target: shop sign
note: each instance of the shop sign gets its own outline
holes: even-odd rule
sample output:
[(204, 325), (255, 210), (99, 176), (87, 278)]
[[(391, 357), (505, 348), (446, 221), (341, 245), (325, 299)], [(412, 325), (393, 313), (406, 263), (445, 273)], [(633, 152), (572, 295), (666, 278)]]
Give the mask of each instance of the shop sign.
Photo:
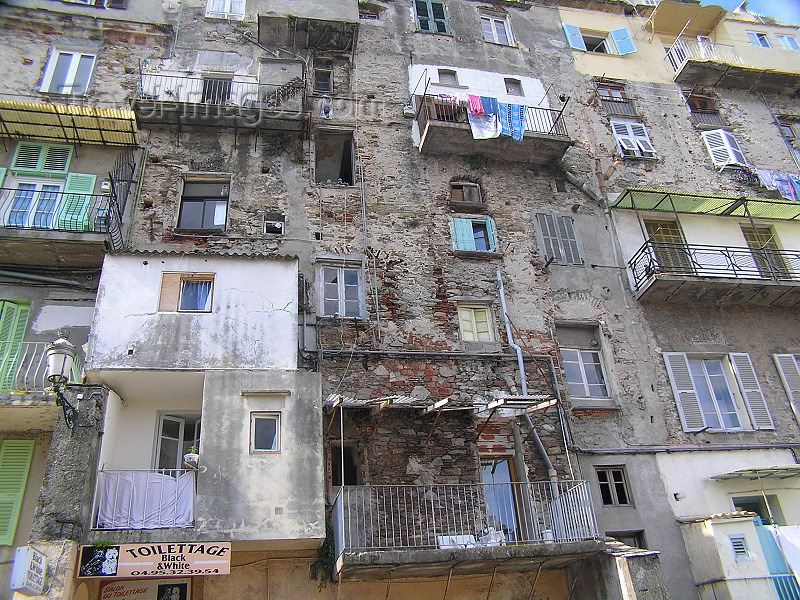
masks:
[(24, 546), (16, 549), (10, 589), (21, 593), (25, 595), (34, 596), (42, 595), (44, 591), (47, 562), (46, 555), (40, 551), (30, 546)]
[(173, 579), (171, 580), (135, 580), (117, 581), (104, 584), (100, 590), (99, 600), (107, 600), (127, 599), (134, 600), (191, 600), (191, 579)]
[(127, 544), (103, 546), (81, 546), (78, 578), (107, 577), (140, 577), (203, 576), (226, 575), (230, 573), (231, 542), (194, 542), (190, 543), (169, 543)]

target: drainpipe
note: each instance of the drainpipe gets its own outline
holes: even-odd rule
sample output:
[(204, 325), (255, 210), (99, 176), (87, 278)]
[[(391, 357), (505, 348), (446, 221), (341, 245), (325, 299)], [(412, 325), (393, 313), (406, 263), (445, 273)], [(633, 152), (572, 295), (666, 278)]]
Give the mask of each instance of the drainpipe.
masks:
[[(508, 340), (509, 344), (516, 354), (521, 381), (522, 392), (523, 396), (528, 394), (527, 381), (521, 347), (514, 342), (510, 321), (508, 317), (502, 277), (499, 266), (496, 271), (500, 301)], [(525, 413), (524, 418), (531, 433), (531, 437), (536, 445), (538, 451), (546, 466), (551, 483), (557, 484), (558, 480), (556, 471), (539, 436), (529, 415)]]

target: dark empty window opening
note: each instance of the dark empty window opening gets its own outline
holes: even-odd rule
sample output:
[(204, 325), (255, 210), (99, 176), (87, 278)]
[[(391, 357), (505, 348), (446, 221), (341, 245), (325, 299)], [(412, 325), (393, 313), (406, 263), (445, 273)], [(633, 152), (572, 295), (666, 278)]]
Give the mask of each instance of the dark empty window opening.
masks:
[(352, 186), (355, 182), (354, 169), (354, 149), (352, 132), (331, 132), (321, 131), (316, 134), (315, 153), (315, 182)]
[(732, 499), (733, 504), (736, 511), (746, 511), (756, 513), (760, 518), (762, 523), (766, 525), (785, 525), (786, 523), (776, 495), (768, 494), (765, 499), (763, 495), (734, 497)]
[(275, 212), (269, 212), (264, 215), (264, 234), (276, 234), (283, 235), (285, 228), (285, 219), (283, 214)]
[(457, 205), (467, 204), (472, 205), (479, 205), (483, 204), (480, 187), (478, 184), (466, 182), (451, 182), (450, 202)]
[(610, 53), (608, 47), (606, 38), (602, 37), (598, 37), (584, 34), (582, 36), (587, 51), (589, 52), (606, 53)]
[(229, 102), (231, 93), (232, 82), (232, 78), (221, 78), (203, 77), (203, 86), (201, 103), (206, 104), (225, 104)]
[(687, 103), (692, 113), (716, 113), (717, 111), (714, 100), (712, 98), (694, 95), (687, 96)]
[(505, 84), (506, 92), (509, 95), (521, 96), (524, 95), (521, 81), (517, 79), (505, 78), (504, 80)]
[(333, 73), (331, 68), (314, 68), (314, 91), (322, 93), (331, 93), (333, 90)]
[[(353, 445), (347, 445), (341, 446), (337, 444), (331, 446), (331, 486), (342, 486), (342, 472), (344, 472), (344, 485), (360, 485), (357, 455), (357, 447)], [(342, 463), (342, 454), (344, 458)]]

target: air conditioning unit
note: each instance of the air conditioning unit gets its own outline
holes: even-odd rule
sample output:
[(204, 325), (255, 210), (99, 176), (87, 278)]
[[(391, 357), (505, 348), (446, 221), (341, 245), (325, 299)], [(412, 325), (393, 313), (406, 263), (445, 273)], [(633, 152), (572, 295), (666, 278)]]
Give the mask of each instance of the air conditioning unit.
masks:
[(282, 235), (284, 231), (285, 224), (283, 220), (265, 219), (264, 221), (263, 232), (266, 234), (277, 234)]

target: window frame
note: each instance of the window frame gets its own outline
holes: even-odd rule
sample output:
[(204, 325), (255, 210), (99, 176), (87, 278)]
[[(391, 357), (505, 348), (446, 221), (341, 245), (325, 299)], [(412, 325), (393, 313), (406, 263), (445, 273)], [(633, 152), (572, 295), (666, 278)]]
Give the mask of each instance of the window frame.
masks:
[[(498, 341), (494, 315), (491, 303), (463, 302), (457, 302), (457, 313), (460, 338), (463, 343), (472, 344), (478, 343), (487, 344), (494, 343)], [(481, 334), (485, 332), (479, 332), (479, 324), (476, 313), (480, 311), (485, 313), (485, 317), (486, 328), (485, 333), (488, 339), (480, 339)], [(462, 315), (468, 315), (471, 328), (471, 334), (475, 339), (467, 339), (466, 330), (463, 325), (464, 321)]]
[[(363, 264), (352, 262), (339, 263), (331, 262), (324, 262), (318, 265), (318, 274), (319, 282), (318, 286), (319, 300), (318, 304), (319, 310), (318, 317), (332, 319), (346, 319), (359, 320), (365, 318), (365, 285)], [(353, 271), (357, 272), (358, 300), (358, 314), (341, 314), (343, 305), (346, 313), (346, 288), (345, 271)], [(325, 303), (334, 299), (326, 297), (326, 271), (330, 269), (335, 269), (337, 273), (337, 311), (331, 315), (326, 312)]]
[[(636, 121), (610, 120), (610, 126), (615, 139), (622, 159), (635, 159), (654, 160), (658, 159), (658, 154), (651, 142), (647, 128), (643, 123)], [(625, 128), (625, 134), (619, 130)], [(634, 130), (639, 128), (639, 132)]]
[(729, 167), (749, 166), (746, 156), (738, 140), (734, 134), (727, 130), (722, 128), (718, 128), (701, 132), (701, 136), (714, 166), (718, 167), (722, 170)]
[(783, 49), (791, 51), (800, 51), (800, 46), (795, 35), (791, 34), (775, 34), (775, 36), (780, 42)]
[(751, 43), (754, 47), (763, 48), (772, 48), (773, 46), (770, 40), (767, 32), (764, 32), (748, 30), (746, 33)]
[[(226, 10), (218, 11), (212, 10), (214, 3), (219, 0), (207, 0), (205, 14), (205, 18), (210, 18), (231, 20), (235, 20), (239, 21), (243, 20), (246, 9), (246, 0), (221, 0), (225, 5)], [(234, 3), (241, 3), (241, 13), (235, 12), (231, 10)]]
[[(625, 466), (623, 465), (594, 465), (595, 475), (600, 491), (600, 501), (603, 507), (618, 507), (633, 508), (635, 505), (633, 500)], [(620, 502), (617, 485), (621, 485), (623, 491), (626, 497), (624, 502)], [(606, 486), (611, 497), (611, 502), (607, 503), (603, 493), (604, 485)], [(613, 478), (613, 474), (618, 472), (621, 476), (621, 480), (618, 481)], [(600, 476), (601, 472), (606, 475), (606, 482), (601, 481)]]
[[(314, 67), (313, 72), (313, 89), (315, 93), (330, 94), (334, 92), (333, 70), (332, 66), (320, 66), (318, 67)], [(318, 83), (326, 82), (326, 85), (319, 86)]]
[[(57, 212), (64, 196), (64, 188), (65, 182), (61, 180), (31, 177), (17, 177), (9, 178), (8, 186), (10, 204), (7, 216), (3, 217), (2, 226), (39, 229), (53, 229)], [(24, 210), (17, 208), (17, 200), (22, 198), (18, 193), (22, 185), (32, 185), (35, 189), (23, 191), (31, 192), (30, 203)], [(52, 209), (48, 212), (40, 211), (42, 201), (53, 199)], [(20, 216), (24, 215), (24, 222), (15, 222), (15, 212)], [(58, 188), (54, 190), (43, 190), (45, 186)], [(43, 218), (49, 221), (44, 224), (40, 223)], [(47, 198), (51, 193), (55, 198)]]
[[(415, 28), (417, 32), (445, 35), (450, 35), (449, 18), (446, 3), (439, 0), (415, 0), (412, 4), (412, 11), (415, 23)], [(418, 9), (421, 4), (426, 6), (427, 15), (423, 16), (420, 15)], [(441, 8), (442, 18), (437, 18), (434, 6)], [(428, 27), (423, 29), (422, 22), (425, 19), (428, 23)], [(445, 29), (442, 32), (441, 28)]]
[[(250, 411), (249, 444), (249, 453), (257, 455), (270, 454), (279, 454), (282, 452), (281, 415), (281, 411)], [(274, 448), (267, 449), (263, 448), (256, 448), (256, 422), (259, 420), (275, 420), (275, 425)]]
[[(352, 129), (319, 128), (316, 132), (314, 138), (314, 183), (318, 185), (331, 185), (353, 187), (358, 183), (357, 171), (355, 166), (356, 146), (355, 131)], [(320, 163), (327, 159), (327, 155), (323, 156), (319, 151), (320, 146), (326, 143), (330, 145), (332, 140), (338, 137), (348, 138), (342, 143), (339, 167), (339, 176), (349, 166), (346, 173), (351, 181), (345, 181), (343, 177), (321, 179), (320, 170)], [(344, 164), (344, 158), (345, 144), (349, 144), (349, 165)]]
[[(521, 80), (516, 78), (504, 78), (504, 84), (506, 91), (506, 95), (510, 96), (521, 97), (525, 96), (523, 85)], [(510, 86), (512, 87), (516, 86), (519, 90), (518, 93), (515, 91), (511, 91)]]
[[(197, 232), (217, 232), (221, 234), (227, 231), (230, 202), (231, 181), (230, 177), (204, 178), (186, 177), (183, 182), (179, 204), (175, 229), (180, 231)], [(224, 215), (224, 223), (218, 226), (206, 227), (202, 226), (206, 218), (207, 203), (219, 204), (224, 199), (225, 204)], [(206, 195), (186, 196), (186, 186), (195, 184), (222, 185), (221, 190), (226, 191), (226, 196), (212, 197)], [(189, 218), (185, 216), (184, 209), (186, 204), (198, 204), (203, 203), (200, 227), (187, 227), (182, 221)], [(216, 219), (216, 206), (213, 210), (213, 219)]]
[[(201, 273), (166, 271), (162, 273), (159, 297), (158, 312), (165, 312), (187, 314), (203, 314), (212, 313), (214, 307), (215, 273)], [(200, 310), (194, 309), (182, 309), (182, 296), (185, 282), (194, 283), (211, 282), (207, 300), (208, 308)]]
[[(436, 85), (443, 86), (460, 86), (458, 78), (458, 73), (456, 69), (437, 68), (437, 80)], [(447, 80), (452, 77), (452, 81), (443, 80), (443, 74)]]
[[(554, 259), (550, 262), (555, 264), (580, 266), (584, 264), (574, 227), (574, 219), (570, 216), (555, 215), (550, 213), (536, 213), (537, 232), (545, 260)], [(559, 255), (556, 256), (556, 249)]]
[[(604, 363), (603, 353), (599, 348), (595, 349), (564, 347), (559, 349), (561, 356), (564, 378), (567, 383), (567, 390), (571, 399), (596, 401), (594, 400), (612, 400), (612, 395), (608, 377)], [(587, 375), (587, 367), (595, 365), (599, 365), (602, 381), (598, 384), (590, 384)], [(567, 363), (579, 365), (581, 381), (570, 381), (568, 372), (566, 368)], [(605, 395), (592, 395), (590, 385), (602, 385), (605, 391)], [(591, 354), (597, 357), (597, 363), (587, 363), (584, 359), (583, 353)], [(570, 388), (573, 386), (583, 386), (583, 394), (579, 395), (573, 394)], [(567, 360), (566, 352), (575, 353), (578, 360)]]
[[(40, 93), (58, 95), (81, 96), (88, 96), (97, 64), (97, 52), (86, 52), (79, 50), (72, 50), (53, 48), (46, 64), (39, 89)], [(66, 71), (62, 85), (62, 90), (51, 90), (60, 55), (71, 55), (70, 61)], [(77, 92), (74, 91), (76, 78), (78, 73), (82, 57), (91, 57), (91, 65), (85, 83), (81, 90)], [(69, 87), (69, 91), (63, 90)]]
[[(510, 20), (507, 14), (502, 16), (483, 13), (480, 16), (482, 35), (485, 42), (504, 46), (513, 47), (517, 45), (511, 29)], [(498, 37), (497, 26), (501, 23), (507, 42), (502, 42)], [(485, 21), (489, 22), (492, 40), (487, 38), (487, 29), (485, 25)]]
[[(451, 217), (451, 225), (452, 247), (454, 252), (459, 253), (464, 253), (472, 255), (492, 255), (498, 253), (498, 244), (494, 222), (491, 217), (475, 218)], [(486, 244), (486, 249), (478, 249), (476, 242), (479, 231), (476, 231), (476, 225), (479, 229), (482, 227), (485, 234)], [(471, 236), (467, 234), (466, 229), (467, 229), (466, 222), (470, 222)]]
[[(570, 48), (582, 52), (623, 56), (637, 52), (633, 37), (627, 27), (606, 31), (588, 29), (566, 23), (562, 24)], [(586, 42), (588, 38), (593, 43), (598, 42), (589, 50)], [(604, 51), (597, 50), (602, 44)]]
[[(474, 210), (481, 210), (486, 208), (481, 187), (479, 184), (466, 181), (451, 181), (449, 185), (450, 189), (449, 204), (452, 206), (462, 208), (470, 208)], [(461, 199), (457, 199), (458, 193), (453, 193), (460, 190)], [(465, 190), (472, 190), (466, 194)]]
[[(746, 561), (750, 561), (754, 560), (750, 550), (746, 535), (742, 533), (740, 534), (728, 534), (728, 538), (735, 562)], [(737, 551), (737, 542), (739, 542), (744, 552), (743, 555)]]

